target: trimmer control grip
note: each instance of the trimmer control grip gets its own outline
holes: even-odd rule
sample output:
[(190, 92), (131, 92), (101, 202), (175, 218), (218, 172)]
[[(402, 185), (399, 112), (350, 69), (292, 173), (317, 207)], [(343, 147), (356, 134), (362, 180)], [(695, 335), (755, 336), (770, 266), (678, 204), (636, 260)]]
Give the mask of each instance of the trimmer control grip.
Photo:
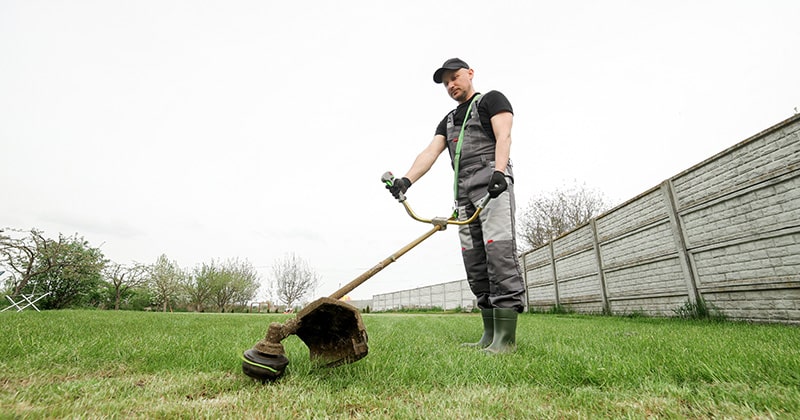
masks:
[[(389, 171), (388, 171), (383, 174), (381, 178), (381, 182), (385, 184), (388, 188), (393, 186), (396, 179), (393, 174)], [(398, 201), (402, 203), (406, 200), (404, 193), (400, 192), (399, 191), (398, 198), (397, 196)]]

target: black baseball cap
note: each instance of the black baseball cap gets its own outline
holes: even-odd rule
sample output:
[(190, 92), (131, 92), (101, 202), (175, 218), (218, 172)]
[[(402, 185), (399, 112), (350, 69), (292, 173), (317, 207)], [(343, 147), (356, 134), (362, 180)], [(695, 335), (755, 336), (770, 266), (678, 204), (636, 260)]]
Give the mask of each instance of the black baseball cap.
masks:
[(433, 76), (434, 83), (442, 83), (442, 77), (444, 72), (448, 70), (457, 70), (462, 68), (469, 69), (469, 65), (465, 62), (458, 58), (453, 58), (446, 60), (440, 68), (436, 70)]

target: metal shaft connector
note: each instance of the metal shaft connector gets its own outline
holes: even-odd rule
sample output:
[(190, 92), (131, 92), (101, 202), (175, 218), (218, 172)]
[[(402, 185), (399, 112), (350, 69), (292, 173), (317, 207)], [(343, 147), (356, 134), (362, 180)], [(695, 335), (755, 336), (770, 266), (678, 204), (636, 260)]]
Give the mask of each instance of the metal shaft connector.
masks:
[(439, 226), (441, 231), (443, 231), (447, 228), (448, 222), (450, 219), (443, 217), (435, 217), (430, 220), (431, 224), (435, 226)]

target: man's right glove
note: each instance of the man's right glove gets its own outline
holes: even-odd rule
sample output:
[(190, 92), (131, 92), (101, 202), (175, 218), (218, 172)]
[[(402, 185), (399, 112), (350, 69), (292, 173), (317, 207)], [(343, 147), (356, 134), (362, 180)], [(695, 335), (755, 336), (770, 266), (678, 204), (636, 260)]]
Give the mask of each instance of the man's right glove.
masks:
[(489, 183), (488, 190), (489, 195), (492, 199), (496, 198), (506, 190), (508, 186), (505, 178), (505, 174), (499, 171), (495, 171), (492, 175)]
[(399, 179), (395, 179), (391, 186), (387, 185), (386, 188), (390, 191), (394, 198), (400, 200), (400, 195), (405, 193), (412, 184), (408, 178), (404, 177)]

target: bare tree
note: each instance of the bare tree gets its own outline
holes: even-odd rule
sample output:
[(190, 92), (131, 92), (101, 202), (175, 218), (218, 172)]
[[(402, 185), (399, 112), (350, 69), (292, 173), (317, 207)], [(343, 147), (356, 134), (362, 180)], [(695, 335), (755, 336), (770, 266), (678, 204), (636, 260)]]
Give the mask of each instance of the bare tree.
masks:
[(272, 267), (271, 287), (275, 292), (279, 300), (289, 307), (300, 301), (305, 295), (315, 290), (319, 281), (319, 277), (315, 271), (308, 266), (307, 262), (292, 253), (285, 256), (284, 258), (276, 260)]
[(128, 266), (113, 262), (108, 264), (103, 271), (103, 276), (113, 289), (114, 295), (114, 309), (119, 311), (121, 300), (130, 290), (143, 285), (147, 283), (147, 269), (143, 265), (136, 263)]
[(526, 208), (519, 219), (519, 236), (523, 242), (520, 247), (524, 250), (534, 249), (546, 244), (555, 238), (587, 222), (610, 207), (607, 200), (603, 194), (595, 190), (590, 190), (583, 184), (553, 191), (531, 199)]

